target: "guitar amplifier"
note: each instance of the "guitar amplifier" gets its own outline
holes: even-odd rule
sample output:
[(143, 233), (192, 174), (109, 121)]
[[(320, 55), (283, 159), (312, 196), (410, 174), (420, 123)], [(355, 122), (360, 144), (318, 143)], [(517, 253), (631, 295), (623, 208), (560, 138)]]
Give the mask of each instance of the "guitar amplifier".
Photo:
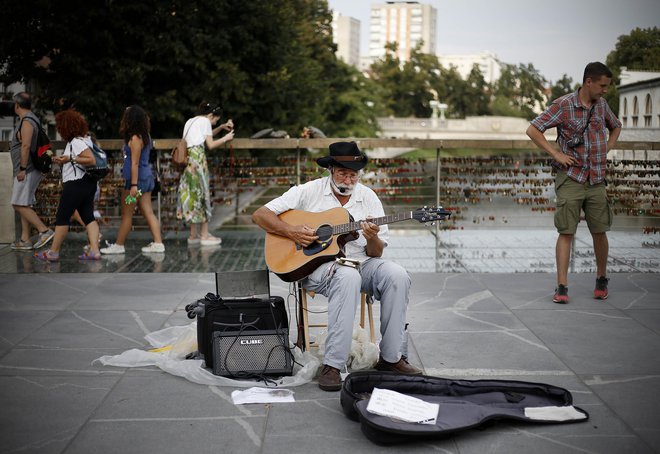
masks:
[(220, 376), (233, 377), (239, 377), (269, 375), (291, 375), (293, 366), (291, 355), (288, 346), (288, 328), (276, 330), (213, 331), (213, 374)]

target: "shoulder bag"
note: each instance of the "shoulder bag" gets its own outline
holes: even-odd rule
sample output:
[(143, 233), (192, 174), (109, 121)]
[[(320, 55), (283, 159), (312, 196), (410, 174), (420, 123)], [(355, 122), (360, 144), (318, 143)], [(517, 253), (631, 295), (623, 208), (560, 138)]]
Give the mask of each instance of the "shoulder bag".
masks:
[(175, 166), (182, 167), (186, 167), (188, 162), (187, 155), (187, 143), (186, 139), (187, 133), (194, 122), (194, 121), (189, 125), (188, 130), (184, 131), (184, 135), (177, 145), (172, 149), (172, 162)]

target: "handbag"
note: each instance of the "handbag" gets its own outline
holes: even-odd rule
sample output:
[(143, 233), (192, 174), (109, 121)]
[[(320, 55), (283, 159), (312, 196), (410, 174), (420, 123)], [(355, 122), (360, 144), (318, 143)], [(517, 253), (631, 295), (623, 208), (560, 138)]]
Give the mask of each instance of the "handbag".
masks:
[(185, 139), (186, 138), (182, 138), (177, 145), (173, 148), (172, 153), (172, 163), (177, 166), (182, 167), (187, 165), (187, 143)]
[(172, 150), (172, 163), (176, 166), (180, 167), (184, 167), (188, 165), (187, 143), (186, 139), (187, 133), (194, 122), (194, 121), (189, 125), (188, 130), (184, 131), (183, 137), (178, 143)]

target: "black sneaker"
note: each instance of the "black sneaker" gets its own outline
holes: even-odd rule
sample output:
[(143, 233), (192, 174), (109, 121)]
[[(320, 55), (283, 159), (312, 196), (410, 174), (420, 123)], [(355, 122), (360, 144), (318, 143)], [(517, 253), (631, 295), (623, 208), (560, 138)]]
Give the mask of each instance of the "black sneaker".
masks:
[(555, 303), (563, 304), (567, 304), (569, 300), (568, 293), (568, 287), (562, 284), (559, 284), (556, 289), (552, 301)]
[(608, 298), (608, 283), (609, 279), (603, 276), (597, 278), (595, 287), (594, 292), (594, 298), (604, 300)]

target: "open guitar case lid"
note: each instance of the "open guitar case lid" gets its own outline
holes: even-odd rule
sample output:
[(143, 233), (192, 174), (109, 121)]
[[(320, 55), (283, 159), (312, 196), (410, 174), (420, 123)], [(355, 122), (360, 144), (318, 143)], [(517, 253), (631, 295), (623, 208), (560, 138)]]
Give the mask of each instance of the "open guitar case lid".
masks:
[[(368, 439), (377, 444), (383, 445), (417, 441), (448, 436), (457, 432), (478, 427), (495, 420), (516, 420), (539, 424), (583, 422), (589, 418), (588, 412), (572, 405), (572, 396), (568, 390), (547, 384), (507, 380), (460, 380), (420, 375), (404, 375), (392, 372), (360, 371), (348, 375), (342, 386), (340, 401), (343, 411), (348, 418), (360, 422), (362, 431)], [(386, 389), (440, 405), (435, 424), (411, 423), (366, 411), (373, 388)]]

